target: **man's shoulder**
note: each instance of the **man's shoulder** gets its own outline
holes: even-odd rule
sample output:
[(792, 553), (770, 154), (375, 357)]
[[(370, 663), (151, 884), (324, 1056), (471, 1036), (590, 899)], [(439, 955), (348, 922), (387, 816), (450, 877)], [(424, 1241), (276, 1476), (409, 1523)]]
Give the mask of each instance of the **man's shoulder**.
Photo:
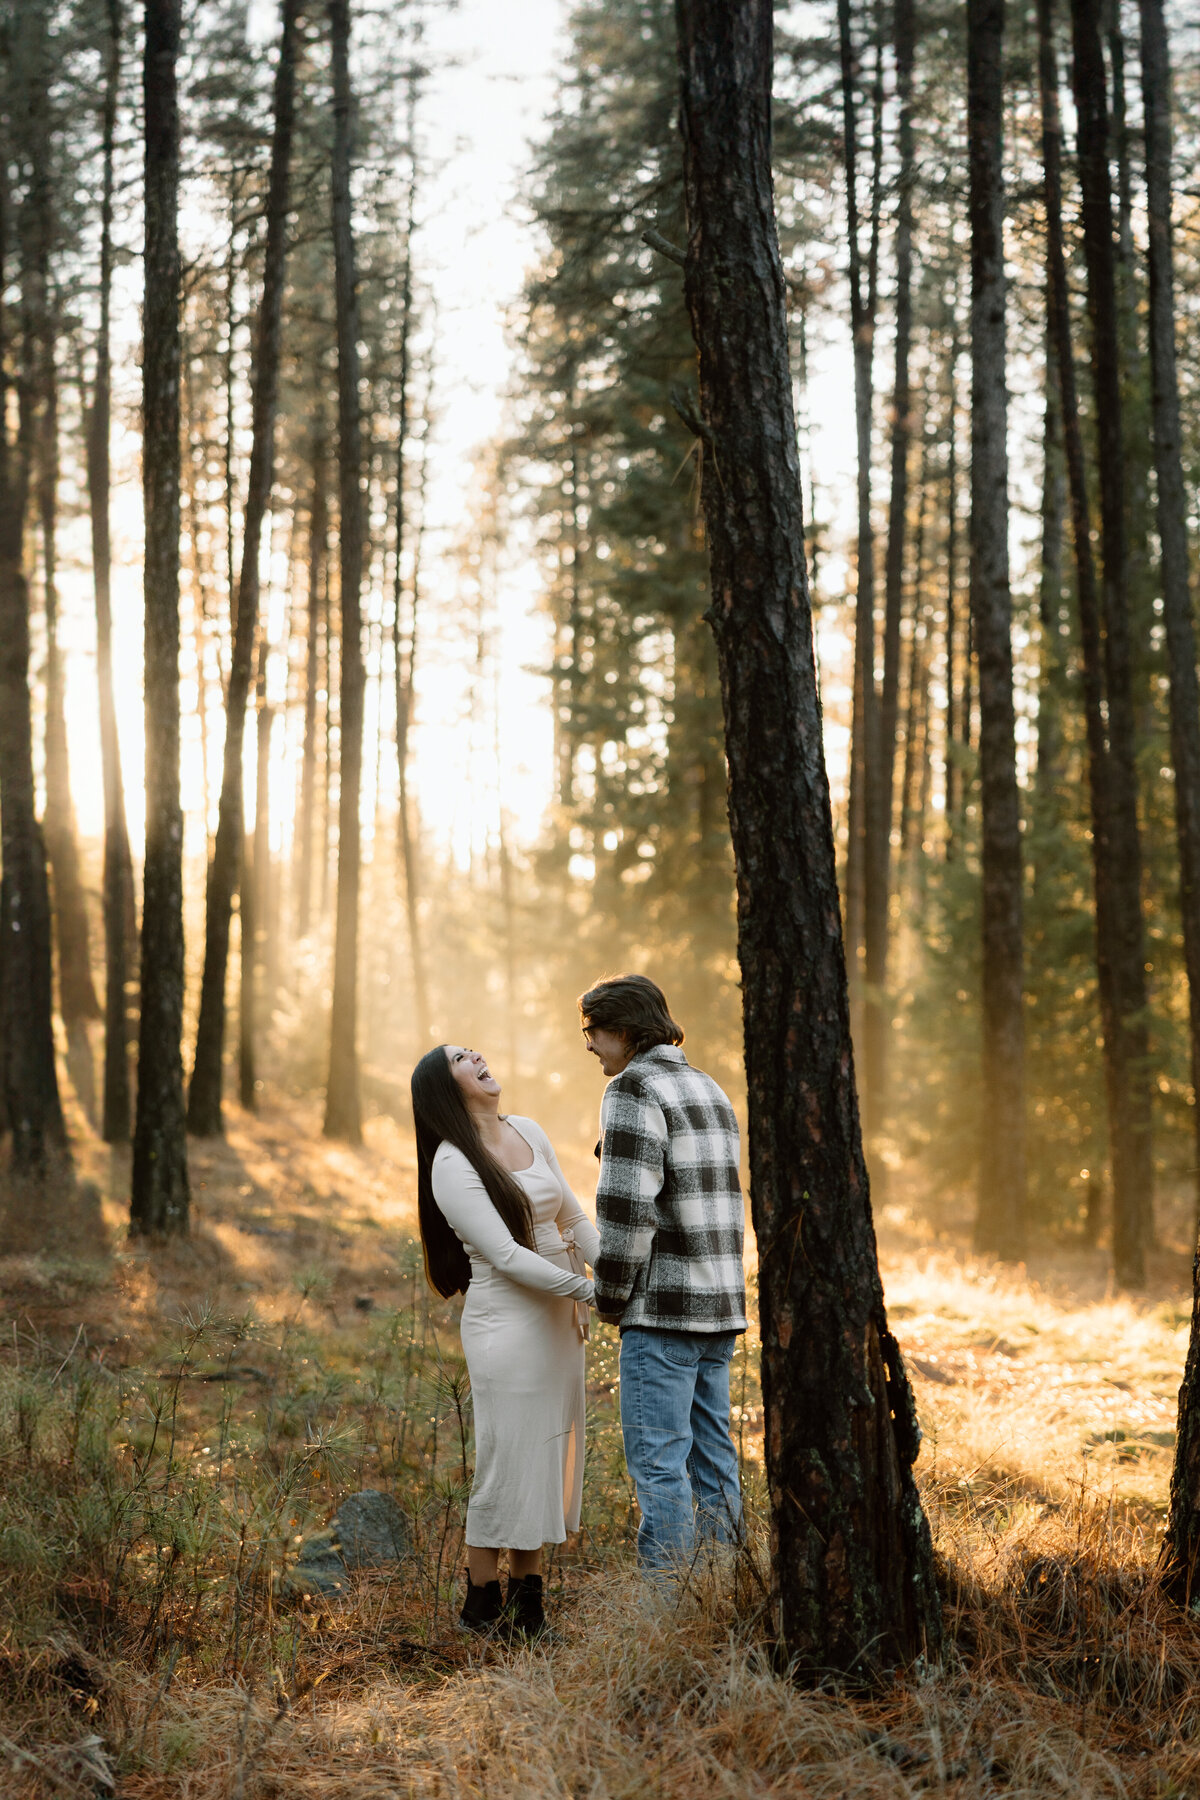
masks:
[(733, 1113), (732, 1105), (724, 1091), (712, 1076), (689, 1062), (681, 1051), (677, 1050), (671, 1059), (656, 1057), (651, 1053), (635, 1060), (627, 1074), (635, 1069), (646, 1089), (656, 1095), (703, 1097)]

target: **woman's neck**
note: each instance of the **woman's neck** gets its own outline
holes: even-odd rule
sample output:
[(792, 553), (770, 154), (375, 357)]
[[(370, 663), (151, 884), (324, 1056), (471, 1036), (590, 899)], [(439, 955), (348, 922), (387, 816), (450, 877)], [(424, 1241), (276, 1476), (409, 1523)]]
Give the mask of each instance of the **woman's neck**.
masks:
[(482, 1106), (471, 1106), (469, 1109), (472, 1122), (481, 1141), (486, 1146), (492, 1146), (502, 1139), (504, 1121), (499, 1117), (498, 1098), (492, 1100), (490, 1105)]

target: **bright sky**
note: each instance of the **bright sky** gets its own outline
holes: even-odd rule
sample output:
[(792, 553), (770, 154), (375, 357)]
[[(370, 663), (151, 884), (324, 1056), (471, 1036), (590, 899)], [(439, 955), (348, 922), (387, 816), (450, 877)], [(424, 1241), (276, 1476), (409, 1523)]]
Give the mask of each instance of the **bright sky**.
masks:
[[(462, 850), (485, 827), (480, 808), (494, 815), (498, 797), (493, 773), (483, 794), (470, 769), (475, 745), (464, 718), (469, 703), (455, 618), (457, 585), (449, 557), (467, 519), (474, 452), (499, 431), (512, 362), (505, 326), (535, 246), (517, 200), (531, 142), (551, 104), (564, 8), (559, 0), (464, 0), (433, 19), (426, 41), (436, 73), (426, 91), (422, 120), (427, 161), (435, 173), (425, 192), (417, 257), (438, 307), (437, 423), (433, 464), (428, 580), (429, 618), (440, 626), (426, 641), (413, 748), (416, 780), (428, 826)], [(501, 576), (500, 699), (504, 805), (530, 836), (549, 798), (551, 733), (546, 682), (530, 672), (548, 660), (546, 625), (536, 612), (533, 570), (519, 565)], [(122, 738), (131, 828), (137, 845), (141, 837), (141, 553), (136, 438), (116, 427), (113, 471), (125, 471), (126, 485), (114, 495), (114, 627)], [(70, 535), (61, 589), (72, 773), (81, 830), (91, 836), (102, 830), (102, 796), (97, 745), (93, 602), (82, 520)], [(185, 641), (184, 806), (195, 809), (201, 792), (195, 695), (186, 679), (191, 647)], [(116, 373), (132, 423), (136, 416), (137, 377), (131, 341)], [(141, 272), (134, 266), (126, 276), (126, 324), (135, 332)], [(254, 36), (271, 36), (270, 0), (255, 0)]]

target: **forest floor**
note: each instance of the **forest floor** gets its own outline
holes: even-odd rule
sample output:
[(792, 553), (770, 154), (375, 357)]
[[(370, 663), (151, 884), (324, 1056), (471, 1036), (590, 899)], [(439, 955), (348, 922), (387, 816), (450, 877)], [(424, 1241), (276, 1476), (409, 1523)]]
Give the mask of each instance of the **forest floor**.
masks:
[[(926, 1437), (918, 1471), (944, 1574), (949, 1642), (941, 1667), (916, 1670), (885, 1696), (799, 1690), (774, 1669), (762, 1646), (765, 1519), (753, 1343), (734, 1364), (735, 1425), (744, 1459), (752, 1547), (734, 1566), (703, 1569), (668, 1609), (642, 1592), (632, 1567), (633, 1507), (618, 1444), (615, 1334), (601, 1328), (589, 1350), (590, 1425), (584, 1529), (548, 1569), (558, 1644), (521, 1652), (482, 1647), (452, 1630), (462, 1579), (461, 1522), (470, 1481), (469, 1409), (452, 1308), (430, 1298), (419, 1269), (411, 1140), (385, 1118), (372, 1121), (360, 1152), (325, 1142), (313, 1106), (278, 1100), (254, 1118), (231, 1108), (228, 1141), (192, 1146), (194, 1233), (184, 1245), (150, 1250), (124, 1237), (128, 1160), (80, 1132), (79, 1188), (34, 1211), (10, 1199), (0, 1259), (0, 1789), (6, 1797), (119, 1794), (128, 1800), (431, 1796), (733, 1796), (1200, 1796), (1200, 1626), (1161, 1600), (1151, 1579), (1170, 1473), (1175, 1404), (1191, 1310), (1186, 1257), (1161, 1254), (1150, 1299), (1112, 1294), (1100, 1252), (1047, 1249), (1016, 1273), (981, 1264), (907, 1215), (901, 1181), (881, 1216), (880, 1243), (890, 1316), (913, 1373)], [(366, 1486), (393, 1492), (411, 1522), (411, 1551), (397, 1563), (352, 1577), (347, 1596), (325, 1603), (287, 1597), (287, 1572), (305, 1535), (321, 1529), (343, 1496)], [(564, 1158), (586, 1198), (589, 1158)]]

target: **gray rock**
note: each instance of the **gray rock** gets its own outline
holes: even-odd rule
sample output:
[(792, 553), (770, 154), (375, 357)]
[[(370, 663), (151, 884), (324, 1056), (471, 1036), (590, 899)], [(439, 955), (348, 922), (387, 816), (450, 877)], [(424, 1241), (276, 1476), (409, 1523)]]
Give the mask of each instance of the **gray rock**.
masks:
[(279, 1594), (286, 1598), (301, 1599), (307, 1596), (329, 1599), (345, 1597), (350, 1588), (346, 1567), (334, 1531), (325, 1531), (313, 1535), (302, 1543), (297, 1561), (280, 1579)]
[(411, 1549), (411, 1535), (408, 1519), (391, 1496), (376, 1490), (364, 1490), (348, 1497), (337, 1510), (332, 1525), (345, 1565), (349, 1569), (377, 1566), (402, 1559)]

